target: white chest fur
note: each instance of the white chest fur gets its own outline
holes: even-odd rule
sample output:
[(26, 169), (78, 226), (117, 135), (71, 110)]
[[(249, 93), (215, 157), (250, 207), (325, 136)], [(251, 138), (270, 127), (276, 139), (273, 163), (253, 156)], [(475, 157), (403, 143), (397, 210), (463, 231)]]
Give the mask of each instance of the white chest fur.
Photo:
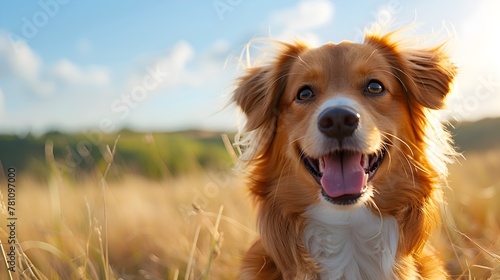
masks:
[(336, 209), (328, 202), (321, 200), (321, 202), (308, 210), (306, 214), (309, 219), (304, 231), (304, 242), (311, 255), (321, 266), (320, 279), (394, 279), (393, 269), (399, 236), (396, 219), (389, 217), (382, 218), (373, 214), (367, 207), (361, 207), (346, 209)]

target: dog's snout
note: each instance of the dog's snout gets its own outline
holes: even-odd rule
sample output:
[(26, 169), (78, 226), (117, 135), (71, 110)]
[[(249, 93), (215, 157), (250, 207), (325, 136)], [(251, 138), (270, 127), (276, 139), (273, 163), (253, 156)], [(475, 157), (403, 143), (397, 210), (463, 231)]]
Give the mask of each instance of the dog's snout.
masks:
[(321, 112), (318, 118), (318, 128), (322, 133), (331, 138), (335, 138), (341, 141), (343, 138), (351, 136), (358, 127), (360, 118), (359, 114), (352, 109), (347, 107), (330, 107)]

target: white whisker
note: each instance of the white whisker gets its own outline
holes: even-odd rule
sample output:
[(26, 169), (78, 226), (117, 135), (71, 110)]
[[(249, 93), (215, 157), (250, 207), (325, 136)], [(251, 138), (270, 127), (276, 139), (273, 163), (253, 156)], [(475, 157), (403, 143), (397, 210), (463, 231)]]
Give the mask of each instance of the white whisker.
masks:
[[(411, 155), (413, 159), (413, 152), (411, 148), (405, 141), (398, 137), (390, 133), (386, 132), (385, 132), (381, 134), (381, 136), (392, 144), (391, 146), (395, 148), (402, 156), (406, 161), (410, 170), (411, 177), (413, 184), (414, 187), (416, 187), (415, 177), (414, 176), (413, 167), (417, 167), (403, 151), (396, 145), (394, 143), (390, 137), (389, 139), (389, 136), (396, 140), (400, 142), (408, 148), (411, 154)], [(405, 173), (408, 178), (409, 176), (408, 172), (406, 169), (404, 164), (402, 163), (401, 167), (402, 166)]]

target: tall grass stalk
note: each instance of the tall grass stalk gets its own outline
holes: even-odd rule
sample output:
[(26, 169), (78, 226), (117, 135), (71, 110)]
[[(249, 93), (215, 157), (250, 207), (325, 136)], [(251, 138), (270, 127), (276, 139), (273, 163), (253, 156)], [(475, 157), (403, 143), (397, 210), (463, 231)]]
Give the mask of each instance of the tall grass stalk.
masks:
[(188, 262), (184, 279), (187, 280), (189, 280), (191, 275), (191, 271), (193, 266), (193, 264), (195, 261), (195, 253), (197, 246), (199, 236), (201, 228), (201, 225), (198, 224), (196, 228), (193, 240), (191, 247), (191, 250), (189, 254), (189, 258)]
[(220, 223), (222, 215), (223, 209), (224, 208), (221, 204), (219, 210), (214, 228), (211, 232), (211, 244), (210, 248), (208, 265), (204, 274), (204, 278), (202, 278), (206, 280), (209, 279), (209, 275), (211, 266), (214, 259), (220, 252), (220, 247), (221, 235), (218, 230)]
[[(107, 218), (106, 195), (106, 177), (108, 173), (113, 162), (116, 151), (117, 144), (120, 137), (120, 135), (118, 135), (114, 142), (112, 150), (110, 150), (109, 145), (106, 145), (106, 149), (108, 152), (109, 157), (107, 166), (101, 180), (101, 186), (102, 196), (104, 220), (103, 224), (104, 228), (104, 252), (103, 250), (105, 279), (110, 279), (109, 262), (109, 257), (108, 234), (108, 222)], [(101, 244), (102, 247), (102, 241)]]

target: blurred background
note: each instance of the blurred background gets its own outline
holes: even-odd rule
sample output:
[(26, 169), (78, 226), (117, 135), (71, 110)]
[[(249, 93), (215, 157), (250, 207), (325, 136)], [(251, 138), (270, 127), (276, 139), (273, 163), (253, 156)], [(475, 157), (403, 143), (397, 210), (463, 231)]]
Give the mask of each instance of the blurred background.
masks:
[[(460, 70), (454, 90), (442, 115), (462, 156), (450, 168), (449, 186), (444, 189), (443, 229), (434, 238), (435, 245), (443, 254), (453, 279), (500, 279), (500, 193), (500, 57), (497, 52), (500, 2), (494, 1), (429, 1), (374, 0), (359, 2), (318, 0), (274, 1), (217, 0), (194, 3), (183, 1), (105, 1), (40, 0), (40, 1), (0, 1), (0, 166), (0, 188), (2, 260), (0, 267), (0, 279), (234, 279), (243, 252), (256, 237), (253, 203), (233, 168), (237, 155), (231, 144), (241, 122), (234, 105), (227, 106), (234, 83), (243, 68), (242, 54), (247, 43), (255, 38), (270, 38), (287, 41), (300, 37), (314, 46), (345, 40), (362, 42), (365, 28), (381, 25), (396, 28), (413, 24), (414, 44), (437, 43), (449, 38), (447, 50)], [(15, 172), (15, 263), (16, 272), (9, 271), (11, 230), (5, 226), (10, 216), (8, 179)]]

